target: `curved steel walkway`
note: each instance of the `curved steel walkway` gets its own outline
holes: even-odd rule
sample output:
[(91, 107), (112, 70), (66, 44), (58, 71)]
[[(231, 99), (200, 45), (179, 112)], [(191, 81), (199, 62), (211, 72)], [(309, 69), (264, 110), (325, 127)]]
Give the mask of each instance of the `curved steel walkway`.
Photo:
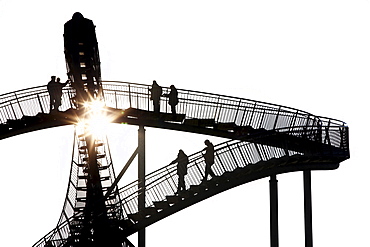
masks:
[[(201, 184), (205, 163), (200, 152), (190, 156), (190, 162), (186, 179), (187, 190), (179, 195), (174, 195), (177, 183), (176, 165), (166, 166), (146, 176), (146, 208), (138, 213), (138, 195), (143, 192), (138, 190), (138, 180), (119, 190), (120, 203), (111, 202), (118, 207), (123, 206), (123, 212), (117, 219), (123, 238), (167, 216), (216, 194), (244, 183), (275, 174), (296, 171), (322, 169), (336, 169), (341, 161), (349, 158), (348, 128), (344, 122), (333, 119), (315, 116), (306, 112), (287, 107), (239, 98), (179, 89), (179, 101), (176, 118), (171, 113), (166, 98), (162, 96), (161, 111), (159, 115), (153, 113), (153, 108), (150, 98), (150, 85), (117, 82), (103, 82), (103, 89), (107, 115), (111, 117), (113, 122), (178, 130), (229, 138), (231, 140), (215, 147), (215, 164), (212, 168), (218, 176)], [(62, 112), (49, 114), (49, 97), (45, 86), (0, 95), (0, 139), (40, 129), (69, 124), (75, 124), (78, 120), (79, 110), (74, 109), (69, 100), (75, 96), (71, 88), (63, 89)], [(70, 225), (76, 215), (66, 215), (65, 220), (33, 246), (45, 246), (45, 239), (53, 238), (55, 244), (63, 245), (70, 235)], [(164, 88), (164, 93), (170, 92), (168, 88)]]

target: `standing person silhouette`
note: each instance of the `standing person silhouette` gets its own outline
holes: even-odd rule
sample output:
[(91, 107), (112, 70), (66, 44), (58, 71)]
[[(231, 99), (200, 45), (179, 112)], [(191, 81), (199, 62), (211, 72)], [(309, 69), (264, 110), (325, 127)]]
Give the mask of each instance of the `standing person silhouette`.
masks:
[(177, 168), (178, 182), (177, 193), (178, 195), (181, 190), (186, 190), (185, 182), (184, 178), (187, 173), (187, 166), (189, 162), (188, 157), (183, 151), (183, 150), (180, 149), (178, 153), (178, 155), (176, 159), (169, 164), (173, 164), (177, 163)]
[(61, 106), (62, 89), (62, 88), (68, 84), (69, 80), (68, 80), (64, 83), (60, 83), (60, 78), (58, 77), (54, 87), (55, 87), (54, 89), (55, 99), (55, 103), (54, 110), (58, 111), (59, 110), (59, 106)]
[(162, 94), (162, 89), (157, 83), (154, 79), (153, 81), (152, 88), (150, 89), (151, 93), (151, 97), (150, 98), (153, 102), (154, 111), (155, 113), (159, 113), (160, 111), (160, 98)]
[(202, 155), (204, 156), (206, 165), (205, 170), (205, 175), (202, 182), (206, 182), (209, 174), (211, 177), (215, 177), (216, 176), (212, 170), (211, 168), (214, 163), (214, 146), (208, 139), (204, 142), (206, 146), (202, 151), (207, 151)]
[(49, 112), (52, 112), (55, 108), (55, 90), (56, 80), (55, 82), (56, 76), (51, 76), (51, 80), (49, 81), (47, 85), (47, 89), (49, 94), (50, 100), (49, 108)]
[(168, 103), (171, 107), (171, 111), (173, 115), (176, 115), (176, 105), (177, 105), (179, 101), (178, 100), (178, 94), (177, 90), (174, 85), (171, 85), (170, 88), (171, 90), (169, 94), (168, 95), (169, 99)]

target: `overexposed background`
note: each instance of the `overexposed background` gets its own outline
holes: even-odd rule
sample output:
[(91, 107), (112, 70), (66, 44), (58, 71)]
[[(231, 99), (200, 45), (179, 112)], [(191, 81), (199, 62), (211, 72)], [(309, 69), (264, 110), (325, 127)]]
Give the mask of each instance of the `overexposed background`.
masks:
[[(63, 25), (78, 11), (94, 22), (99, 46), (103, 80), (115, 80), (149, 84), (155, 79), (162, 86), (174, 85), (178, 88), (209, 92), (274, 103), (345, 121), (350, 128), (351, 159), (342, 163), (339, 169), (332, 171), (316, 171), (312, 172), (313, 214), (313, 241), (315, 247), (340, 246), (370, 246), (368, 235), (370, 221), (368, 191), (370, 187), (368, 177), (369, 169), (367, 157), (369, 134), (367, 130), (370, 56), (370, 4), (368, 0), (303, 0), (185, 1), (92, 1), (0, 0), (0, 67), (2, 72), (0, 94), (47, 84), (51, 75), (56, 75), (63, 81), (67, 80), (63, 49)], [(0, 246), (31, 246), (56, 226), (64, 201), (72, 156), (73, 126), (67, 126), (25, 134), (0, 141), (1, 159)], [(269, 179), (265, 178), (230, 190), (181, 211), (147, 228), (147, 247), (165, 246), (269, 246)], [(301, 172), (279, 175), (279, 237), (281, 246), (304, 246), (303, 177)], [(208, 138), (215, 144), (221, 143), (222, 139), (186, 133), (146, 128), (147, 172), (153, 171), (171, 162), (181, 147), (189, 155), (202, 149), (204, 139)], [(115, 166), (120, 169), (137, 146), (137, 126), (113, 125), (110, 129), (109, 140)], [(135, 163), (128, 172), (135, 175)], [(134, 235), (130, 239), (135, 244), (138, 236)], [(124, 177), (122, 185), (132, 181)]]

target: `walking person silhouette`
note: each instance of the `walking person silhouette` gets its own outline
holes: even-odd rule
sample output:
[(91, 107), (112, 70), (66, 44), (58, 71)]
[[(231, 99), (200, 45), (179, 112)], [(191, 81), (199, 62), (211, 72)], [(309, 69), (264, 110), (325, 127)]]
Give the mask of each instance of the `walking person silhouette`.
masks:
[(178, 155), (176, 159), (169, 164), (173, 164), (177, 163), (177, 169), (178, 181), (178, 185), (176, 194), (179, 194), (181, 190), (186, 190), (185, 179), (184, 181), (185, 176), (187, 173), (187, 166), (189, 162), (188, 157), (184, 152), (184, 151), (180, 149), (178, 153)]
[(208, 139), (204, 142), (206, 146), (207, 147), (202, 150), (203, 152), (205, 149), (205, 154), (203, 154), (203, 156), (205, 160), (206, 165), (205, 170), (205, 175), (202, 181), (202, 182), (206, 182), (209, 174), (211, 177), (215, 177), (216, 176), (212, 170), (211, 168), (214, 163), (214, 146)]

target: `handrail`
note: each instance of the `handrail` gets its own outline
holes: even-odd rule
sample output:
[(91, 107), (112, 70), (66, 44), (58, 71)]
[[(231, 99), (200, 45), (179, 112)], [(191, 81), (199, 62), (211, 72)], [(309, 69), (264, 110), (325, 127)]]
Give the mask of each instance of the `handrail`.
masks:
[[(215, 146), (215, 163), (212, 168), (217, 175), (221, 175), (226, 172), (231, 172), (238, 168), (256, 165), (262, 161), (267, 161), (284, 157), (301, 156), (306, 155), (295, 151), (291, 151), (256, 143), (251, 143), (235, 140), (230, 140)], [(300, 136), (314, 143), (325, 144), (329, 139), (331, 149), (327, 150), (318, 150), (317, 156), (325, 157), (342, 157), (344, 160), (349, 154), (348, 145), (343, 145), (343, 141), (348, 139), (348, 127), (327, 127), (323, 132), (320, 127), (316, 126), (310, 129), (305, 126), (298, 126), (293, 129), (280, 129), (282, 133), (290, 132), (289, 134), (293, 136)], [(153, 206), (155, 201), (162, 201), (169, 195), (173, 195), (177, 188), (177, 179), (176, 164), (169, 164), (145, 176), (146, 184), (146, 207)], [(123, 207), (124, 212), (119, 220), (123, 220), (127, 219), (129, 214), (134, 214), (138, 212), (138, 195), (143, 192), (138, 190), (138, 179), (119, 189), (121, 201), (116, 207)], [(185, 179), (186, 188), (190, 188), (191, 185), (199, 185), (204, 175), (204, 169), (205, 163), (202, 151), (189, 155), (188, 173)], [(53, 241), (65, 241), (70, 235), (60, 235), (64, 232), (68, 234), (70, 222), (73, 221), (73, 217), (58, 223), (58, 226), (50, 232), (38, 242), (33, 247), (42, 247), (47, 239), (53, 238)], [(53, 237), (58, 233), (59, 238)]]
[[(286, 156), (306, 155), (295, 151), (286, 150), (279, 148), (256, 143), (251, 143), (235, 140), (230, 140), (215, 146), (215, 163), (212, 168), (216, 175), (220, 176), (226, 172), (230, 172), (236, 169), (256, 164), (261, 161), (265, 161)], [(146, 207), (154, 206), (154, 201), (160, 201), (164, 200), (166, 196), (173, 194), (177, 189), (177, 181), (176, 164), (169, 164), (145, 176), (146, 185), (145, 188)], [(293, 136), (305, 136), (307, 139), (318, 143), (325, 144), (325, 139), (331, 140), (331, 150), (318, 150), (318, 155), (330, 157), (347, 157), (349, 154), (349, 150), (341, 144), (343, 135), (348, 135), (347, 129), (342, 129), (338, 132), (339, 127), (330, 127), (324, 132), (317, 128), (308, 130), (303, 126), (290, 131)], [(192, 185), (199, 185), (204, 175), (205, 162), (201, 151), (189, 156), (188, 172), (185, 181), (187, 189)], [(134, 214), (138, 212), (138, 206), (137, 204), (138, 196), (141, 192), (137, 190), (139, 181), (137, 180), (119, 189), (122, 200), (126, 219), (128, 214)]]
[[(245, 126), (249, 125), (255, 128), (276, 129), (297, 125), (301, 125), (304, 121), (311, 125), (320, 121), (322, 125), (326, 126), (329, 122), (336, 126), (347, 126), (344, 122), (330, 118), (315, 116), (307, 112), (289, 107), (252, 100), (222, 95), (189, 90), (178, 89), (179, 96), (178, 113), (185, 114), (187, 119), (214, 119), (216, 123), (234, 123), (238, 126)], [(0, 124), (5, 124), (8, 120), (21, 119), (25, 116), (35, 116), (39, 113), (49, 113), (49, 96), (45, 85), (28, 89), (21, 90), (6, 94), (0, 95)], [(103, 82), (104, 98), (107, 106), (121, 109), (134, 108), (151, 111), (153, 110), (150, 100), (149, 85), (113, 81)], [(62, 105), (59, 110), (63, 111), (72, 108), (71, 98), (76, 95), (72, 87), (64, 87), (62, 97)], [(166, 97), (162, 97), (161, 111), (170, 113)], [(168, 92), (169, 88), (163, 87), (164, 92)]]
[[(328, 157), (349, 157), (348, 140), (348, 128), (344, 122), (335, 119), (315, 116), (307, 112), (288, 107), (251, 100), (209, 93), (188, 90), (178, 89), (179, 102), (176, 113), (185, 115), (185, 120), (200, 120), (209, 119), (214, 121), (214, 126), (221, 123), (232, 124), (238, 127), (250, 127), (254, 129), (275, 130), (260, 132), (264, 135), (277, 134), (286, 134), (293, 138), (298, 137), (302, 140), (320, 147), (309, 154), (266, 145), (257, 141), (250, 143), (233, 140), (215, 146), (215, 163), (212, 168), (217, 175), (221, 175), (227, 172), (231, 172), (238, 168), (254, 165), (262, 161), (267, 161), (287, 156), (308, 156), (316, 152)], [(0, 95), (0, 124), (6, 124), (8, 120), (20, 120), (25, 116), (35, 116), (40, 113), (49, 113), (49, 96), (45, 86), (41, 86)], [(104, 98), (107, 107), (124, 110), (131, 108), (148, 111), (153, 111), (153, 106), (150, 100), (150, 85), (122, 82), (109, 81), (103, 82)], [(170, 164), (146, 176), (146, 207), (153, 206), (155, 201), (162, 201), (168, 195), (174, 194), (177, 188), (177, 176), (175, 164)], [(134, 181), (119, 190), (120, 203), (116, 206), (122, 205), (124, 212), (118, 216), (124, 219), (138, 211), (138, 195), (143, 192), (138, 190), (138, 181)], [(185, 179), (186, 187), (200, 184), (204, 174), (205, 163), (202, 153), (199, 152), (189, 156), (188, 174)], [(67, 194), (63, 211), (58, 226), (65, 227), (64, 222), (70, 227), (71, 215), (75, 206)], [(63, 89), (61, 112), (74, 107), (71, 100), (76, 94), (70, 86)], [(168, 98), (162, 96), (161, 112), (171, 113), (167, 103)], [(69, 185), (76, 192), (76, 171), (72, 170)], [(65, 228), (59, 228), (52, 234), (58, 234), (63, 238), (61, 234)], [(169, 93), (169, 88), (163, 87), (164, 93)], [(266, 137), (256, 135), (255, 139)]]

